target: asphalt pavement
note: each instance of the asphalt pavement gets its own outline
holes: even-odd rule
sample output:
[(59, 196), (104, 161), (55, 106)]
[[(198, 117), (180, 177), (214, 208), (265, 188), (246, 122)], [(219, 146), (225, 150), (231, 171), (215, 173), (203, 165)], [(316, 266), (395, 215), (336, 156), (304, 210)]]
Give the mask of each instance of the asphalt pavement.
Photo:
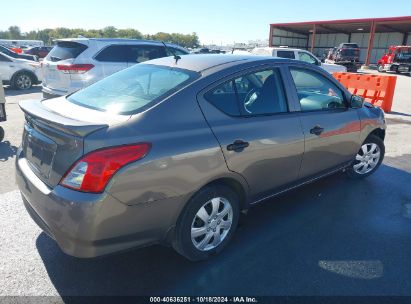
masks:
[(196, 263), (189, 262), (167, 247), (155, 246), (97, 259), (78, 259), (65, 255), (50, 238), (39, 229), (26, 212), (14, 182), (14, 161), (16, 149), (19, 145), (24, 117), (16, 104), (20, 99), (40, 98), (40, 91), (38, 87), (25, 95), (6, 89), (8, 121), (2, 125), (6, 131), (5, 142), (0, 144), (0, 264), (0, 296), (38, 295), (51, 295), (62, 297), (77, 295), (280, 295), (294, 296), (347, 295), (411, 296), (411, 105), (409, 98), (411, 78), (401, 75), (398, 80), (393, 112), (387, 116), (386, 158), (378, 171), (367, 179), (354, 181), (347, 178), (342, 174), (337, 174), (270, 200), (251, 209), (241, 224), (231, 243), (225, 251), (208, 261)]

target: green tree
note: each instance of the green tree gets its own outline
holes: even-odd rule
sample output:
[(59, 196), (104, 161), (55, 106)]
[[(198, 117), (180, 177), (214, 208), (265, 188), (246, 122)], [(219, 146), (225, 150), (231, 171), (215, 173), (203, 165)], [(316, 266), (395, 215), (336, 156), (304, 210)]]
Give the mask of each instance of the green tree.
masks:
[(138, 39), (142, 39), (143, 37), (142, 33), (140, 31), (133, 29), (129, 28), (127, 29), (119, 29), (117, 32), (117, 37), (122, 38)]
[(113, 26), (108, 26), (103, 29), (103, 37), (112, 38), (116, 38), (117, 36), (117, 29)]
[[(87, 30), (80, 28), (71, 29), (69, 28), (60, 27), (52, 29), (33, 30), (24, 34), (26, 39), (35, 40), (41, 40), (46, 44), (53, 44), (53, 40), (65, 38), (75, 38), (81, 35), (88, 38), (103, 38), (101, 37), (112, 38), (149, 39), (173, 43), (184, 47), (188, 47), (192, 48), (200, 46), (198, 35), (194, 32), (190, 34), (158, 32), (152, 35), (148, 34), (144, 35), (138, 30), (130, 28), (122, 29), (118, 29), (113, 26), (109, 26), (102, 29), (91, 29)], [(23, 36), (18, 26), (10, 26), (7, 31), (0, 31), (0, 39), (22, 39)]]
[(8, 30), (9, 35), (9, 39), (21, 39), (22, 37), (20, 28), (17, 26), (10, 26)]

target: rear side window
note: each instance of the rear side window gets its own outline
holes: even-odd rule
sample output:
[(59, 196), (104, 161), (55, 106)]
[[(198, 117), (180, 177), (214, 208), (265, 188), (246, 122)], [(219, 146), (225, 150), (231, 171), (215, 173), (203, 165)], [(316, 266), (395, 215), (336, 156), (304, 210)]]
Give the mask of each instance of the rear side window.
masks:
[(216, 88), (210, 92), (205, 95), (206, 99), (217, 108), (223, 112), (231, 116), (240, 116), (240, 110), (239, 105), (234, 87), (234, 81), (232, 80), (220, 85)]
[(139, 64), (130, 68), (123, 70), (89, 86), (67, 97), (70, 102), (89, 108), (113, 114), (131, 115), (142, 111), (180, 89), (198, 77), (198, 73), (181, 69), (159, 66), (144, 64)]
[(87, 49), (87, 46), (83, 44), (75, 42), (69, 41), (61, 41), (57, 43), (57, 44), (51, 51), (46, 58), (54, 62), (64, 60), (77, 58), (81, 53)]
[(158, 58), (167, 56), (166, 55), (165, 48), (161, 46), (141, 45), (134, 45), (136, 46), (131, 46), (130, 45), (128, 62), (133, 63), (139, 63)]
[(209, 92), (205, 94), (205, 98), (212, 104), (226, 114), (233, 116), (248, 116), (269, 115), (279, 113), (287, 112), (287, 104), (281, 77), (280, 72), (276, 69), (270, 69), (242, 75), (221, 85)]
[(111, 45), (102, 50), (95, 58), (97, 60), (103, 62), (127, 62), (127, 52), (128, 46), (124, 45)]
[(283, 51), (279, 50), (278, 52), (277, 50), (277, 57), (291, 59), (295, 59), (295, 55), (293, 51)]

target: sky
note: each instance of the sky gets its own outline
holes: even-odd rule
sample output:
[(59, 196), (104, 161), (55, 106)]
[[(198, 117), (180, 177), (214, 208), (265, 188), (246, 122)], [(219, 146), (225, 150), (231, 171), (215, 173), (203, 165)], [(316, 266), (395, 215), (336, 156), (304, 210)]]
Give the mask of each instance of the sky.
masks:
[(319, 0), (212, 0), (202, 1), (184, 0), (42, 0), (37, 2), (0, 0), (1, 11), (8, 12), (0, 17), (0, 30), (5, 30), (12, 25), (18, 25), (23, 32), (45, 28), (66, 27), (73, 28), (98, 29), (113, 25), (117, 28), (135, 28), (145, 34), (153, 34), (160, 31), (167, 32), (191, 33), (196, 31), (202, 44), (230, 44), (234, 42), (248, 42), (248, 40), (269, 39), (269, 23), (361, 18), (411, 16), (411, 0), (384, 1), (380, 0), (335, 0), (331, 1)]

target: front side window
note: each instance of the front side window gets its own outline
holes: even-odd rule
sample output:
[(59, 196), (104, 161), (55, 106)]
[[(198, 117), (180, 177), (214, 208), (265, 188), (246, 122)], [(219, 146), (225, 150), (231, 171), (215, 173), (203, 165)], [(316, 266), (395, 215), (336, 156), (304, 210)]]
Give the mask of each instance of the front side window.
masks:
[(78, 105), (104, 112), (115, 114), (131, 115), (142, 111), (180, 89), (198, 77), (197, 72), (174, 68), (144, 64), (140, 64), (121, 71), (103, 79), (67, 97), (69, 101)]
[(277, 57), (291, 59), (295, 59), (295, 56), (294, 51), (283, 51), (279, 50), (278, 52), (277, 50)]
[(299, 56), (299, 60), (305, 62), (312, 64), (317, 64), (317, 60), (314, 57), (307, 53), (303, 52), (299, 52), (298, 54)]
[(157, 46), (143, 45), (136, 45), (134, 46), (130, 46), (128, 62), (133, 63), (139, 63), (158, 58), (166, 56), (165, 52), (164, 47)]
[(298, 68), (290, 68), (290, 71), (295, 84), (302, 111), (313, 111), (346, 108), (343, 92), (329, 79), (317, 72), (308, 69)]
[(276, 69), (272, 69), (246, 74), (231, 80), (221, 85), (209, 92), (205, 95), (206, 99), (216, 107), (225, 113), (232, 116), (246, 116), (267, 115), (286, 112), (287, 108), (286, 100), (281, 78), (279, 71)]

